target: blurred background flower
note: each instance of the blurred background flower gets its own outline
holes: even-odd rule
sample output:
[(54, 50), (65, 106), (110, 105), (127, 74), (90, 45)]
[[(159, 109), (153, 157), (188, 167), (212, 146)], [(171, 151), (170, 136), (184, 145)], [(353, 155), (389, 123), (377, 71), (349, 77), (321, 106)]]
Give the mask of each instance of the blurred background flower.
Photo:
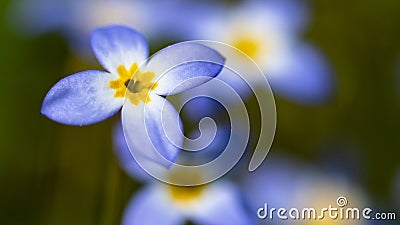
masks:
[(268, 206), (267, 216), (263, 224), (344, 224), (372, 224), (365, 220), (332, 220), (327, 213), (323, 219), (307, 220), (294, 220), (290, 219), (286, 220), (279, 220), (276, 213), (272, 215), (272, 219), (270, 219), (270, 212), (271, 208), (279, 208), (283, 207), (289, 211), (292, 208), (297, 208), (300, 212), (305, 208), (313, 207), (316, 211), (316, 217), (320, 216), (321, 209), (330, 207), (339, 208), (337, 201), (338, 197), (344, 197), (347, 202), (346, 206), (351, 208), (356, 207), (362, 209), (366, 207), (372, 207), (365, 194), (351, 179), (340, 174), (332, 174), (321, 172), (318, 167), (309, 166), (288, 157), (275, 154), (271, 154), (266, 163), (260, 169), (243, 179), (244, 192), (250, 200), (253, 212), (256, 212), (258, 208), (263, 208), (266, 202)]
[[(242, 46), (252, 55), (248, 39), (269, 37), (261, 43), (273, 42), (274, 52), (259, 59), (276, 94), (278, 122), (273, 148), (263, 165), (268, 168), (264, 176), (272, 177), (265, 192), (271, 194), (262, 198), (261, 193), (259, 199), (276, 204), (291, 203), (297, 199), (301, 204), (313, 200), (324, 200), (326, 196), (336, 197), (337, 189), (349, 194), (350, 201), (363, 207), (365, 197), (384, 210), (396, 211), (393, 196), (398, 194), (398, 190), (392, 191), (398, 171), (400, 142), (398, 136), (400, 106), (394, 70), (398, 65), (400, 31), (398, 27), (400, 1), (319, 1), (315, 0), (281, 1), (249, 1), (231, 0), (209, 1), (184, 0), (164, 1), (103, 1), (99, 0), (65, 1), (51, 1), (5, 0), (0, 3), (1, 21), (0, 61), (2, 70), (0, 96), (3, 107), (0, 112), (1, 134), (0, 148), (1, 200), (0, 216), (1, 224), (63, 225), (78, 224), (120, 224), (132, 197), (147, 191), (147, 180), (135, 181), (121, 169), (112, 150), (112, 129), (118, 116), (103, 123), (85, 127), (70, 127), (59, 125), (40, 115), (40, 105), (49, 87), (66, 75), (98, 66), (90, 52), (89, 35), (93, 28), (100, 25), (122, 23), (140, 30), (150, 39), (151, 53), (174, 42), (187, 39), (208, 38)], [(244, 102), (251, 113), (252, 136), (256, 138), (259, 127), (256, 100), (250, 94)], [(239, 181), (252, 177), (246, 170), (237, 169), (228, 183), (242, 191), (247, 186)], [(198, 126), (182, 112), (186, 133), (196, 132)], [(285, 154), (290, 160), (283, 163), (272, 155)], [(349, 148), (337, 148), (338, 139), (350, 144)], [(227, 123), (226, 115), (216, 115), (217, 122)], [(234, 34), (236, 22), (243, 32), (244, 36)], [(274, 19), (258, 20), (254, 25), (251, 20), (260, 16)], [(243, 163), (245, 169), (249, 159), (245, 157)], [(288, 198), (288, 196), (303, 196), (308, 198)], [(386, 224), (396, 224), (396, 220)], [(117, 156), (123, 159), (128, 156)]]
[(74, 52), (84, 60), (90, 55), (91, 51), (89, 43), (90, 35), (93, 29), (100, 26), (115, 24), (121, 24), (133, 27), (140, 32), (144, 33), (147, 37), (152, 38), (165, 34), (163, 21), (168, 20), (168, 14), (174, 14), (176, 3), (157, 0), (145, 1), (135, 0), (131, 1), (121, 0), (114, 1), (106, 0), (87, 0), (83, 1), (77, 0), (66, 1), (60, 0), (48, 0), (30, 1), (22, 0), (13, 2), (10, 9), (9, 18), (15, 29), (21, 34), (31, 36), (35, 36), (50, 32), (59, 32), (66, 38)]
[[(202, 19), (202, 24), (193, 30), (193, 38), (214, 40), (223, 42), (235, 47), (253, 59), (264, 73), (275, 92), (284, 97), (299, 103), (308, 104), (313, 104), (325, 102), (333, 95), (335, 84), (333, 74), (326, 58), (317, 47), (302, 40), (302, 33), (307, 24), (308, 12), (303, 2), (292, 0), (277, 1), (273, 0), (266, 1), (252, 0), (238, 3), (229, 7), (221, 7), (219, 11)], [(250, 70), (246, 73), (242, 74), (246, 80), (255, 80), (260, 79)], [(244, 67), (248, 65), (230, 54), (227, 58)], [(237, 82), (231, 78), (231, 74), (222, 79), (229, 84)]]
[[(148, 174), (140, 167), (131, 154), (124, 137), (121, 125), (118, 122), (114, 129), (113, 137), (116, 155), (122, 168), (134, 179), (147, 183), (143, 189), (134, 194), (126, 208), (122, 220), (122, 224), (126, 225), (135, 224), (157, 224), (176, 225), (185, 224), (185, 221), (192, 221), (198, 224), (239, 224), (254, 224), (256, 220), (251, 216), (242, 200), (242, 195), (238, 186), (224, 179), (208, 184), (193, 186), (178, 186), (161, 182), (152, 177)], [(196, 179), (196, 177), (204, 175), (188, 172), (172, 167), (165, 176), (181, 176), (176, 179)], [(162, 169), (158, 164), (151, 164), (157, 169)], [(207, 156), (205, 155), (196, 156), (198, 157)]]
[[(135, 224), (148, 224), (150, 225), (157, 224), (180, 225), (190, 221), (200, 225), (215, 224), (236, 224), (240, 225), (245, 224), (254, 224), (254, 219), (245, 209), (241, 201), (241, 197), (238, 188), (234, 185), (225, 181), (217, 181), (211, 184), (190, 187), (167, 185), (154, 180), (154, 183), (146, 186), (134, 196), (127, 207), (124, 214), (122, 224), (126, 225)], [(183, 176), (194, 176), (187, 174), (183, 174)]]

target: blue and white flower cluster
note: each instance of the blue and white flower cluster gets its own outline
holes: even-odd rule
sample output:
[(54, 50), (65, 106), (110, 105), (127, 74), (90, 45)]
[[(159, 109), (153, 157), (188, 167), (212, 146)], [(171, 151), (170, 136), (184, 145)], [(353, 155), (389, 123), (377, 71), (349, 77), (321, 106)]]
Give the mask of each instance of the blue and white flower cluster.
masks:
[[(81, 55), (88, 56), (87, 42), (91, 32), (95, 27), (118, 23), (134, 27), (157, 43), (160, 36), (175, 40), (196, 39), (206, 39), (224, 42), (237, 48), (250, 57), (259, 65), (261, 70), (265, 73), (272, 88), (279, 96), (301, 104), (321, 104), (330, 99), (335, 92), (335, 81), (329, 62), (317, 46), (302, 39), (302, 35), (306, 29), (310, 17), (306, 5), (297, 0), (251, 0), (228, 5), (217, 3), (207, 3), (180, 0), (168, 1), (155, 0), (151, 1), (123, 1), (91, 0), (81, 1), (77, 0), (65, 1), (42, 0), (34, 2), (23, 0), (16, 2), (12, 8), (13, 15), (22, 15), (11, 19), (26, 26), (15, 26), (25, 33), (34, 34), (57, 29), (67, 36), (73, 49)], [(230, 73), (223, 72), (219, 78), (233, 86), (235, 81)], [(245, 79), (253, 79), (250, 73)]]
[[(256, 224), (255, 218), (251, 216), (250, 212), (243, 201), (243, 195), (239, 185), (233, 182), (222, 179), (212, 183), (195, 186), (178, 186), (157, 181), (146, 172), (136, 161), (131, 154), (124, 137), (121, 124), (117, 123), (114, 129), (113, 136), (115, 154), (119, 163), (126, 173), (134, 179), (143, 183), (145, 187), (133, 196), (125, 210), (122, 220), (122, 225), (143, 224), (156, 224), (179, 225), (189, 221), (195, 222), (197, 224), (218, 224), (222, 225), (227, 224), (239, 225), (246, 224)], [(170, 168), (172, 176), (179, 176), (186, 179), (196, 178), (203, 173), (192, 173), (173, 168)], [(151, 166), (158, 166), (154, 164)]]
[[(235, 170), (232, 175), (211, 183), (194, 186), (178, 186), (155, 181), (136, 161), (147, 163), (147, 167), (170, 171), (164, 175), (195, 179), (201, 177), (209, 171), (192, 172), (179, 169), (174, 165), (180, 158), (184, 143), (183, 131), (185, 126), (178, 112), (167, 98), (171, 95), (199, 92), (213, 93), (229, 100), (230, 95), (219, 91), (210, 81), (219, 79), (230, 86), (246, 99), (253, 93), (246, 85), (239, 85), (237, 79), (225, 66), (228, 61), (246, 70), (247, 64), (230, 55), (222, 54), (215, 49), (197, 42), (185, 41), (174, 44), (162, 49), (149, 58), (150, 50), (145, 34), (153, 44), (163, 38), (179, 41), (189, 39), (209, 39), (226, 43), (251, 58), (265, 75), (274, 91), (280, 96), (294, 102), (307, 105), (325, 103), (334, 93), (334, 80), (329, 64), (317, 47), (302, 40), (302, 32), (306, 26), (308, 18), (306, 7), (297, 1), (257, 0), (244, 1), (236, 4), (204, 3), (180, 0), (170, 1), (126, 1), (86, 0), (59, 1), (41, 0), (34, 3), (22, 1), (14, 5), (13, 9), (24, 14), (18, 21), (40, 29), (35, 31), (59, 30), (66, 35), (73, 49), (83, 58), (88, 55), (87, 42), (89, 35), (92, 51), (104, 70), (87, 70), (63, 78), (50, 89), (43, 101), (41, 113), (50, 119), (66, 125), (82, 126), (97, 123), (111, 117), (120, 111), (122, 123), (118, 123), (113, 133), (115, 154), (122, 168), (133, 178), (143, 183), (143, 188), (132, 197), (125, 210), (121, 224), (162, 224), (179, 225), (189, 221), (197, 224), (240, 225), (255, 224), (259, 222), (254, 211), (262, 199), (277, 204), (298, 204), (300, 196), (285, 196), (292, 191), (283, 188), (305, 185), (304, 192), (314, 187), (286, 176), (296, 170), (285, 171), (291, 164), (284, 168), (277, 166), (245, 178)], [(229, 132), (222, 132), (215, 136), (217, 144), (204, 151), (191, 154), (197, 158), (187, 161), (198, 163), (220, 155)], [(205, 111), (221, 111), (207, 100), (194, 105), (191, 109), (195, 115)], [(249, 72), (242, 74), (244, 79), (257, 83), (260, 78)], [(308, 171), (301, 171), (309, 179)], [(231, 121), (221, 119), (224, 125)], [(194, 115), (183, 115), (187, 118)]]

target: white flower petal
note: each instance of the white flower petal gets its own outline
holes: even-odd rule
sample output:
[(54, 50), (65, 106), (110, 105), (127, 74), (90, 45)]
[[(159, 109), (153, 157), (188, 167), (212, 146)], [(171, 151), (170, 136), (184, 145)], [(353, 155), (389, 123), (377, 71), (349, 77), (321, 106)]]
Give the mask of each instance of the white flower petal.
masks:
[(142, 190), (137, 193), (132, 199), (126, 208), (123, 217), (122, 221), (122, 225), (157, 225), (161, 224), (164, 225), (180, 225), (184, 223), (184, 218), (179, 212), (176, 208), (170, 206), (170, 202), (165, 194), (164, 190), (161, 189), (159, 184), (146, 187)]
[(139, 156), (168, 167), (175, 161), (182, 145), (183, 137), (181, 129), (182, 125), (178, 114), (174, 107), (166, 99), (154, 94), (150, 94), (151, 101), (147, 104), (133, 105), (128, 101), (124, 104), (122, 111), (122, 121), (127, 143), (134, 157)]
[(207, 224), (230, 225), (234, 225), (255, 224), (255, 222), (246, 210), (243, 203), (238, 189), (233, 185), (229, 183), (225, 182), (216, 182), (209, 185), (204, 197), (201, 202), (201, 205), (197, 209), (191, 216), (197, 224)]
[(91, 41), (94, 52), (97, 58), (103, 67), (113, 74), (117, 74), (117, 70), (120, 65), (123, 65), (129, 69), (133, 63), (138, 63), (139, 66), (148, 56), (148, 44), (146, 38), (142, 34), (135, 30), (124, 26), (115, 25), (99, 28), (93, 31)]
[(114, 151), (118, 161), (120, 165), (125, 171), (125, 172), (133, 178), (140, 181), (148, 181), (152, 179), (152, 177), (137, 163), (135, 159), (132, 155), (130, 151), (126, 142), (121, 123), (119, 120), (118, 123), (114, 126), (113, 133), (113, 141)]
[(123, 98), (114, 98), (114, 91), (109, 86), (109, 81), (115, 79), (115, 77), (104, 71), (97, 71), (91, 70), (77, 73), (64, 78), (54, 85), (47, 94), (42, 104), (41, 113), (51, 119), (60, 123), (71, 125), (79, 125), (79, 126), (91, 124), (101, 121), (115, 114), (121, 107), (123, 102)]

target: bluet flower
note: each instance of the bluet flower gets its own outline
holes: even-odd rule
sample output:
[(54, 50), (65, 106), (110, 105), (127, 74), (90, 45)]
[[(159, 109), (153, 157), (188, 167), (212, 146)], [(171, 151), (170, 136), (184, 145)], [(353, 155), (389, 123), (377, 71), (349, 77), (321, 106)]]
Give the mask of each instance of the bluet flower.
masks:
[(122, 223), (124, 225), (138, 224), (149, 225), (157, 224), (174, 225), (183, 225), (188, 220), (200, 225), (216, 224), (221, 225), (248, 225), (255, 224), (252, 218), (246, 211), (241, 201), (240, 193), (238, 189), (234, 184), (224, 181), (217, 181), (211, 184), (191, 187), (177, 186), (156, 182), (149, 184), (137, 193), (132, 199), (125, 210)]
[[(193, 31), (193, 37), (220, 41), (232, 45), (253, 59), (265, 74), (274, 91), (283, 97), (299, 103), (316, 104), (326, 101), (333, 94), (333, 79), (329, 64), (322, 53), (314, 45), (301, 40), (301, 32), (304, 28), (308, 19), (306, 10), (304, 6), (295, 1), (255, 0), (250, 0), (233, 7), (221, 8), (220, 13), (207, 16), (203, 21), (203, 25)], [(228, 70), (224, 70), (219, 78), (236, 89), (237, 80)], [(241, 74), (247, 80), (260, 79), (250, 72), (246, 74)], [(250, 93), (250, 89), (241, 85), (239, 93), (245, 92)], [(236, 64), (246, 67), (245, 63), (237, 59)], [(235, 57), (227, 56), (227, 60), (236, 60)]]
[[(362, 210), (366, 207), (371, 207), (368, 202), (364, 193), (345, 177), (319, 172), (315, 172), (314, 168), (302, 164), (289, 158), (283, 157), (272, 157), (270, 156), (259, 169), (244, 178), (242, 183), (244, 191), (251, 205), (253, 213), (267, 203), (270, 211), (271, 208), (284, 208), (288, 210), (295, 208), (301, 211), (302, 209), (311, 207), (315, 209), (319, 217), (322, 209), (330, 206), (340, 208), (337, 201), (339, 197), (344, 197), (348, 204), (342, 207), (358, 208)], [(269, 219), (270, 214), (262, 221), (266, 224), (273, 222), (277, 224), (287, 224), (288, 221), (291, 224), (329, 224), (334, 225), (338, 224), (342, 225), (349, 224), (370, 224), (368, 220), (362, 219), (359, 220), (331, 219), (326, 212), (325, 217), (320, 219), (312, 219), (280, 220), (275, 213), (273, 219)]]
[[(200, 225), (216, 224), (221, 225), (227, 224), (234, 225), (248, 225), (255, 224), (255, 220), (251, 216), (247, 210), (242, 200), (242, 196), (239, 187), (235, 184), (222, 179), (220, 181), (198, 186), (177, 186), (160, 182), (154, 179), (146, 173), (136, 162), (130, 153), (129, 149), (125, 141), (121, 126), (118, 124), (115, 128), (113, 137), (116, 155), (122, 167), (132, 178), (146, 183), (145, 187), (135, 194), (130, 201), (125, 210), (122, 220), (123, 225), (137, 224), (150, 225), (156, 224), (175, 225), (185, 224), (185, 222), (190, 221)], [(180, 176), (181, 179), (195, 179), (202, 174), (191, 174), (184, 171), (180, 171), (176, 170), (172, 167), (169, 171), (168, 176)], [(155, 163), (151, 166), (157, 166)]]
[[(179, 93), (199, 85), (208, 81), (219, 73), (223, 67), (224, 59), (219, 53), (212, 49), (200, 44), (189, 42), (182, 42), (163, 49), (146, 61), (148, 54), (148, 45), (144, 36), (140, 33), (127, 27), (116, 25), (96, 29), (93, 33), (91, 41), (94, 52), (100, 63), (107, 71), (91, 70), (80, 72), (64, 78), (54, 85), (47, 94), (43, 102), (41, 113), (54, 121), (69, 125), (87, 125), (99, 122), (113, 115), (122, 108), (124, 124), (127, 135), (134, 134), (128, 138), (131, 147), (145, 156), (157, 161), (152, 155), (150, 148), (156, 147), (159, 153), (168, 160), (172, 161), (177, 157), (178, 147), (172, 144), (164, 134), (162, 123), (181, 125), (179, 116), (175, 109), (163, 96)], [(173, 139), (179, 144), (182, 140), (180, 131), (173, 131)], [(143, 140), (151, 138), (152, 144)], [(144, 63), (143, 67), (138, 67)]]
[(113, 24), (122, 24), (132, 27), (144, 34), (151, 40), (159, 41), (161, 37), (165, 37), (175, 40), (184, 40), (181, 35), (192, 29), (195, 24), (190, 24), (184, 21), (193, 21), (200, 14), (204, 15), (205, 10), (200, 10), (198, 6), (192, 8), (190, 12), (186, 11), (186, 1), (172, 0), (167, 1), (161, 0), (111, 0), (70, 0), (66, 1), (62, 0), (18, 0), (13, 2), (10, 8), (10, 21), (15, 29), (21, 34), (31, 36), (40, 35), (47, 32), (57, 32), (62, 34), (66, 38), (74, 52), (85, 61), (90, 54), (90, 49), (87, 44), (89, 42), (91, 31), (97, 27)]

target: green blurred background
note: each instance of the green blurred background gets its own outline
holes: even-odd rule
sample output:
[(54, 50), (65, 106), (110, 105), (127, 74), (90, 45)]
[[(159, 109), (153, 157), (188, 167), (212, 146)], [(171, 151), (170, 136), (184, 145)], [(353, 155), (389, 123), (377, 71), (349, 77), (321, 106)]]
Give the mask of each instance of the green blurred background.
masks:
[[(21, 224), (119, 224), (125, 206), (138, 184), (126, 175), (118, 166), (112, 150), (111, 129), (118, 116), (98, 124), (85, 127), (71, 127), (57, 124), (40, 115), (41, 102), (51, 86), (61, 78), (75, 72), (94, 67), (78, 60), (69, 49), (65, 39), (57, 33), (50, 33), (34, 38), (23, 38), (15, 33), (6, 17), (10, 1), (4, 0), (0, 2), (2, 19), (0, 30), (1, 96), (0, 187), (0, 224), (16, 225)], [(400, 12), (400, 1), (392, 0), (317, 1), (310, 1), (312, 20), (304, 38), (319, 46), (333, 65), (338, 84), (336, 96), (327, 104), (320, 106), (301, 106), (276, 97), (278, 118), (277, 131), (272, 151), (281, 151), (308, 162), (318, 165), (322, 159), (334, 154), (339, 160), (346, 157), (348, 148), (355, 151), (355, 161), (357, 178), (373, 200), (393, 210), (393, 184), (395, 175), (400, 169), (400, 139), (399, 135), (400, 121), (399, 71), (400, 63)]]

